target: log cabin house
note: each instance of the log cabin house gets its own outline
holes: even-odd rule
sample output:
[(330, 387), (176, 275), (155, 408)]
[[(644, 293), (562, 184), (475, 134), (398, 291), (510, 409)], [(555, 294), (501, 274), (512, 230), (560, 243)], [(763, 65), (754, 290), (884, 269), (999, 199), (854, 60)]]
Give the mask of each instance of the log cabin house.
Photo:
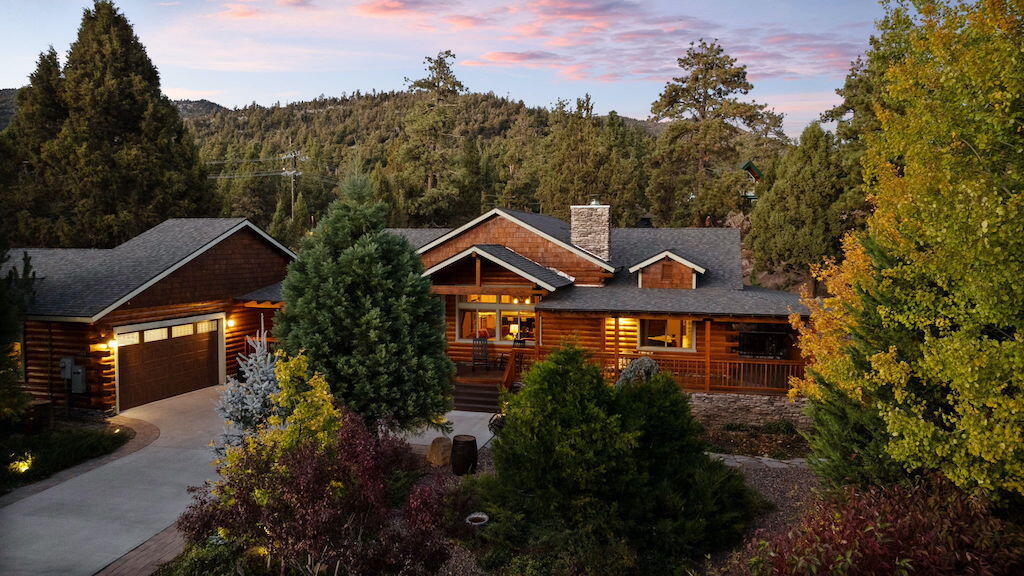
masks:
[(610, 206), (593, 204), (571, 207), (571, 221), (498, 207), (455, 229), (391, 229), (407, 239), (420, 255), (434, 292), (444, 298), (449, 355), (458, 365), (455, 393), (456, 409), (494, 410), (498, 389), (513, 382), (524, 367), (570, 338), (589, 350), (611, 381), (636, 357), (651, 356), (686, 389), (695, 391), (779, 394), (787, 391), (789, 377), (802, 375), (803, 367), (788, 316), (807, 313), (796, 294), (743, 285), (739, 230), (726, 228), (610, 228)]
[(262, 325), (270, 329), (275, 305), (260, 300), (262, 290), (281, 281), (295, 255), (246, 219), (171, 219), (112, 249), (12, 249), (8, 267), (17, 265), (26, 251), (36, 275), (35, 296), (26, 313), (21, 348), (24, 384), (34, 400), (114, 412), (223, 382), (237, 367), (237, 355), (246, 348), (245, 336), (254, 334)]

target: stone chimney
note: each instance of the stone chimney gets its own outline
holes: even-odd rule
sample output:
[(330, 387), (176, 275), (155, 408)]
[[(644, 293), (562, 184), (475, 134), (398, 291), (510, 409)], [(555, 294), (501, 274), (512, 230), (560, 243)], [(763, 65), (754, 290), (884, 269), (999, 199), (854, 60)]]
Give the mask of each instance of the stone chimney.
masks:
[(588, 205), (577, 205), (571, 206), (571, 240), (572, 244), (607, 261), (610, 256), (610, 206), (602, 204), (595, 198)]

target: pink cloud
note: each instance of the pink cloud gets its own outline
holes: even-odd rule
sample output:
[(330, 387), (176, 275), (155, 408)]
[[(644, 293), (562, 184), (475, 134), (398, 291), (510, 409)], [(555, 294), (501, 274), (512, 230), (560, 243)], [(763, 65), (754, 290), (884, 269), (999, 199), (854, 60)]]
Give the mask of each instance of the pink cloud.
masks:
[(517, 52), (499, 51), (497, 52), (488, 52), (480, 55), (478, 59), (465, 61), (462, 64), (469, 66), (487, 66), (491, 65), (498, 66), (518, 65), (535, 66), (541, 65), (545, 63), (554, 63), (563, 61), (562, 57), (554, 53), (543, 51), (535, 51)]
[(222, 4), (223, 10), (215, 14), (216, 17), (226, 19), (248, 19), (262, 17), (264, 13), (262, 9), (256, 8), (248, 4), (236, 2)]
[(437, 9), (443, 7), (445, 3), (429, 0), (372, 0), (355, 6), (355, 12), (362, 15), (376, 17), (431, 15)]
[(490, 23), (490, 19), (482, 16), (464, 15), (452, 15), (445, 17), (445, 21), (450, 24), (454, 30), (462, 30), (478, 28), (488, 25)]

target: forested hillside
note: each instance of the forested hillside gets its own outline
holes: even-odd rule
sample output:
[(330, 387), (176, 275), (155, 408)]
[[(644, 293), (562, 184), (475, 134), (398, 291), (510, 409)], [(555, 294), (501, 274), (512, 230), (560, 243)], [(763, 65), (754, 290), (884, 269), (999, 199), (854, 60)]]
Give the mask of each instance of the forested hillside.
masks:
[[(117, 55), (105, 55), (98, 48), (107, 36), (132, 34), (127, 20), (110, 3), (98, 2), (96, 15), (87, 18), (64, 64), (53, 50), (42, 54), (26, 88), (0, 92), (0, 123), (18, 107), (0, 136), (0, 204), (15, 244), (30, 246), (106, 246), (126, 239), (167, 216), (245, 216), (287, 244), (295, 247), (334, 200), (344, 196), (342, 181), (353, 174), (367, 176), (375, 198), (385, 203), (392, 226), (456, 226), (497, 205), (568, 217), (569, 206), (596, 198), (611, 205), (614, 226), (631, 226), (648, 215), (656, 226), (754, 226), (750, 258), (760, 274), (786, 273), (781, 283), (759, 276), (755, 281), (774, 284), (799, 282), (814, 262), (837, 255), (841, 234), (862, 224), (865, 209), (859, 182), (860, 136), (871, 127), (872, 71), (855, 66), (843, 92), (844, 104), (829, 113), (841, 130), (796, 148), (782, 130), (782, 116), (751, 99), (746, 67), (715, 42), (693, 42), (677, 61), (677, 73), (651, 103), (649, 120), (596, 114), (589, 94), (542, 109), (489, 93), (472, 92), (455, 74), (456, 55), (447, 50), (425, 58), (422, 78), (407, 80), (404, 91), (360, 92), (290, 104), (229, 109), (207, 100), (170, 102), (160, 91), (158, 75), (137, 37)], [(750, 161), (757, 165), (758, 182), (742, 167)], [(84, 69), (71, 66), (73, 58), (89, 63)]]

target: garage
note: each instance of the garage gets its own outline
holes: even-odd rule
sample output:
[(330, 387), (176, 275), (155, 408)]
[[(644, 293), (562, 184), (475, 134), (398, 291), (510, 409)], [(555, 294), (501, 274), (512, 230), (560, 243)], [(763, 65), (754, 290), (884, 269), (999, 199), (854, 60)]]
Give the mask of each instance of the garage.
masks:
[(221, 318), (186, 319), (170, 324), (131, 326), (116, 329), (116, 359), (118, 407), (123, 410), (180, 394), (219, 384), (223, 381), (223, 335)]
[(246, 339), (271, 323), (275, 310), (281, 307), (279, 286), (296, 255), (253, 224), (241, 218), (173, 218), (112, 249), (12, 249), (12, 258), (0, 267), (0, 276), (5, 275), (13, 262), (21, 262), (21, 252), (30, 257), (37, 279), (35, 297), (26, 310), (22, 344), (23, 387), (34, 399), (81, 408), (116, 412), (224, 382), (225, 375), (236, 373), (238, 356), (246, 351)]

